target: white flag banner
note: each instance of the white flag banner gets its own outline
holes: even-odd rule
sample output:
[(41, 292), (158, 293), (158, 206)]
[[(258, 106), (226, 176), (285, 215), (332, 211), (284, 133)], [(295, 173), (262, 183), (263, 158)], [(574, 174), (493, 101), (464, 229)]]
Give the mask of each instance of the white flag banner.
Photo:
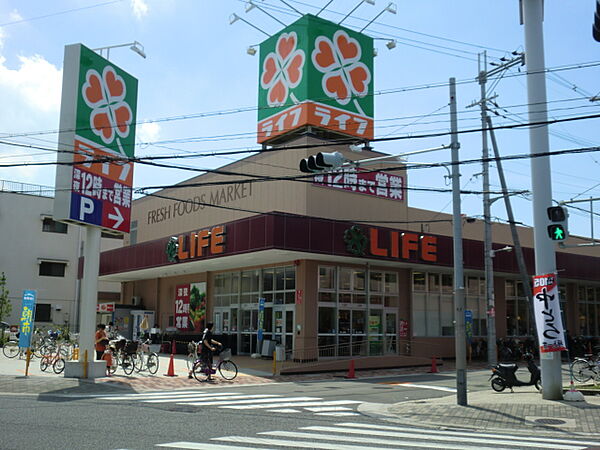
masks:
[(535, 317), (538, 339), (541, 353), (553, 352), (566, 350), (561, 315), (556, 272), (551, 274), (539, 275), (533, 276), (533, 296)]

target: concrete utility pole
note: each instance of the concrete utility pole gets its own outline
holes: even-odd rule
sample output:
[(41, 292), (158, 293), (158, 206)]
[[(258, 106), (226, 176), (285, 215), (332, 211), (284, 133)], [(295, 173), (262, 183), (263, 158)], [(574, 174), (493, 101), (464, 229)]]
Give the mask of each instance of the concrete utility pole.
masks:
[(482, 156), (483, 162), (482, 167), (483, 187), (484, 247), (484, 261), (487, 305), (487, 342), (488, 362), (489, 366), (496, 366), (497, 360), (494, 282), (492, 240), (491, 205), (494, 200), (490, 199), (489, 186), (489, 150), (486, 129), (488, 125), (487, 102), (495, 97), (487, 98), (486, 83), (488, 78), (502, 73), (515, 65), (523, 64), (523, 55), (513, 52), (517, 57), (507, 60), (501, 64), (495, 64), (495, 68), (487, 72), (487, 55), (484, 51), (478, 58), (478, 81), (480, 85), (481, 97), (480, 101), (472, 103), (469, 107), (479, 104), (481, 109), (482, 137)]
[(479, 59), (479, 80), (481, 95), (480, 106), (481, 110), (482, 138), (483, 178), (483, 205), (484, 227), (484, 263), (486, 290), (487, 308), (487, 341), (488, 364), (493, 367), (497, 363), (495, 312), (494, 283), (493, 272), (492, 249), (491, 210), (491, 205), (489, 189), (489, 153), (486, 129), (487, 125), (487, 96), (486, 91), (487, 71), (487, 57), (486, 52), (483, 52), (483, 70), (482, 65), (481, 56)]
[(466, 356), (465, 304), (465, 293), (463, 267), (462, 228), (460, 188), (459, 158), (458, 153), (460, 146), (458, 139), (456, 92), (455, 78), (450, 78), (449, 84), (450, 90), (451, 147), (453, 207), (453, 233), (454, 277), (454, 299), (455, 321), (455, 345), (457, 388), (457, 405), (467, 406)]
[[(526, 56), (529, 121), (533, 123), (540, 122), (547, 122), (547, 107), (543, 29), (543, 0), (520, 0), (521, 18), (524, 25)], [(548, 156), (530, 158), (531, 169), (533, 204), (535, 263), (536, 275), (556, 273), (555, 249), (554, 244), (547, 236), (548, 219), (546, 209), (552, 205), (552, 191), (550, 165), (550, 160)], [(543, 389), (543, 398), (549, 400), (562, 400), (561, 356), (560, 352), (541, 353), (541, 373)], [(548, 125), (540, 125), (529, 128), (530, 146), (530, 154), (549, 152)]]

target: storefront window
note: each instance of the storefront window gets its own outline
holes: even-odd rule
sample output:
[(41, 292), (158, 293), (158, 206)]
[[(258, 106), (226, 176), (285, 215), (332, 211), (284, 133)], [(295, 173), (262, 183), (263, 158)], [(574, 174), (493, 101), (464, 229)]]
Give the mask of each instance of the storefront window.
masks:
[(365, 289), (365, 271), (355, 270), (353, 272), (353, 290), (356, 291), (364, 291)]
[(284, 290), (285, 282), (285, 272), (284, 268), (280, 267), (275, 269), (275, 290)]
[(373, 305), (382, 305), (383, 303), (383, 297), (380, 295), (375, 295), (371, 294), (370, 297), (370, 304)]
[(426, 289), (426, 278), (425, 273), (419, 272), (413, 272), (413, 291), (425, 291)]
[(339, 333), (340, 334), (350, 334), (351, 328), (350, 329), (351, 325), (350, 319), (351, 315), (350, 310), (344, 309), (339, 311), (338, 325)]
[(449, 274), (442, 274), (441, 277), (441, 282), (442, 292), (445, 293), (451, 293), (454, 291), (453, 280), (453, 275)]
[(335, 267), (331, 267), (319, 266), (319, 290), (330, 290), (335, 289)]
[(398, 293), (398, 283), (397, 274), (395, 273), (385, 273), (385, 293)]
[[(520, 281), (510, 280), (505, 280), (505, 289), (507, 309), (507, 336), (533, 336), (535, 323), (528, 304), (528, 300), (525, 296), (523, 286)], [(508, 296), (509, 293), (518, 295)]]
[(274, 271), (273, 269), (263, 270), (263, 291), (272, 291), (273, 289), (274, 275)]
[(336, 334), (336, 308), (328, 307), (319, 307), (318, 328), (318, 333), (329, 334)]
[(342, 290), (347, 291), (351, 290), (351, 283), (353, 270), (349, 268), (341, 268), (340, 271), (339, 280), (340, 278), (339, 285), (339, 289)]
[(287, 290), (291, 290), (295, 289), (296, 285), (295, 281), (296, 275), (295, 267), (286, 267), (285, 270), (285, 289)]
[(366, 334), (366, 311), (362, 310), (352, 310), (352, 334)]
[(586, 336), (598, 336), (600, 333), (600, 287), (588, 286), (579, 286), (577, 290), (578, 294), (578, 321), (579, 327), (578, 334)]
[(370, 281), (369, 288), (371, 293), (379, 293), (383, 292), (383, 273), (379, 272), (371, 272), (370, 275)]
[(453, 305), (453, 297), (448, 295), (441, 295), (440, 300), (440, 308), (441, 330), (441, 336), (454, 336)]
[(438, 292), (440, 289), (440, 274), (430, 273), (429, 272), (428, 277), (429, 292)]

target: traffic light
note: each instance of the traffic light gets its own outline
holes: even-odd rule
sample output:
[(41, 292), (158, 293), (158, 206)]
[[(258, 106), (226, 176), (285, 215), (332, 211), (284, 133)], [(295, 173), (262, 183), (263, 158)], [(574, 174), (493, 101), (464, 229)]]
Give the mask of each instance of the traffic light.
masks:
[(564, 241), (568, 236), (567, 223), (568, 213), (566, 208), (561, 206), (547, 207), (547, 214), (549, 219), (552, 223), (547, 227), (548, 235), (552, 241)]
[(594, 20), (593, 29), (592, 31), (593, 37), (596, 41), (600, 42), (600, 0), (596, 0), (596, 10), (594, 16)]
[(340, 152), (326, 153), (320, 152), (315, 155), (312, 155), (307, 158), (301, 160), (299, 166), (301, 172), (308, 173), (316, 173), (324, 171), (335, 170), (341, 168), (346, 159)]

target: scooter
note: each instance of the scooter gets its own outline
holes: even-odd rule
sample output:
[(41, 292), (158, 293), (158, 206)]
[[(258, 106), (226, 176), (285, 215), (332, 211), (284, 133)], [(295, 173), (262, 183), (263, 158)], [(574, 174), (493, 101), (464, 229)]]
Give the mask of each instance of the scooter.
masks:
[(533, 360), (533, 355), (527, 352), (523, 357), (527, 362), (527, 367), (530, 373), (530, 381), (525, 381), (519, 380), (516, 376), (516, 372), (518, 368), (518, 364), (498, 364), (492, 368), (492, 374), (488, 381), (491, 380), (491, 386), (494, 391), (501, 392), (508, 388), (513, 392), (513, 387), (517, 386), (535, 386), (538, 391), (541, 389), (541, 374), (540, 370)]

